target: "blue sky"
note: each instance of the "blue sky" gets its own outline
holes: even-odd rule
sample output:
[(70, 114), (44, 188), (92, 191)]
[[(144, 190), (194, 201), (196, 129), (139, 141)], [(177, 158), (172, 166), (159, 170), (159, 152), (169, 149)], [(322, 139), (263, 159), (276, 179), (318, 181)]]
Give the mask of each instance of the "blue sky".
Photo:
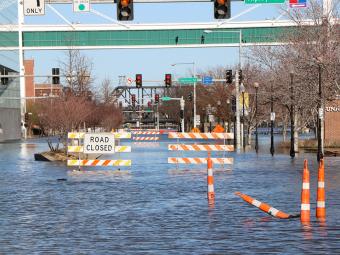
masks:
[[(86, 50), (81, 52), (93, 61), (93, 74), (96, 78), (95, 85), (99, 85), (104, 78), (112, 79), (113, 83), (118, 84), (118, 75), (125, 75), (128, 77), (134, 77), (136, 73), (143, 73), (143, 79), (156, 80), (163, 80), (165, 73), (174, 73), (176, 77), (181, 77), (186, 76), (191, 66), (187, 65), (172, 67), (171, 64), (178, 62), (195, 62), (198, 70), (218, 66), (228, 66), (238, 63), (238, 48), (211, 48), (197, 49), (184, 48), (180, 49), (136, 49)], [(134, 3), (134, 20), (127, 23), (179, 23), (202, 22), (214, 22), (213, 13), (213, 2), (205, 2), (203, 3), (177, 3), (157, 4), (153, 3), (145, 4)], [(34, 58), (36, 74), (41, 75), (51, 74), (51, 67), (58, 67), (60, 61), (66, 60), (64, 51), (25, 51), (25, 59)], [(93, 24), (110, 23), (109, 21), (93, 14), (83, 13), (73, 13), (71, 4), (66, 5), (62, 4), (56, 4), (52, 6), (65, 16), (70, 22), (86, 24)], [(279, 8), (283, 5), (274, 5), (266, 4), (260, 6), (255, 10), (235, 20), (235, 21), (252, 20), (263, 20), (276, 18), (279, 14)], [(65, 22), (46, 6), (46, 15), (37, 17), (25, 17), (25, 24), (65, 24)], [(116, 20), (116, 4), (92, 4), (91, 8), (104, 14)], [(250, 7), (242, 2), (232, 2), (231, 12), (233, 16)]]

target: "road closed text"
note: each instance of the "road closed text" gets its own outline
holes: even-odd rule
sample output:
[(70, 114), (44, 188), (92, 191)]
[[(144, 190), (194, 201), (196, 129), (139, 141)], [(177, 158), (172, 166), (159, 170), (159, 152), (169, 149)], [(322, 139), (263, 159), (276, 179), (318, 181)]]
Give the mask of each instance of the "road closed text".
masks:
[(114, 139), (114, 134), (108, 133), (95, 133), (91, 134), (85, 134), (84, 139), (84, 153), (91, 154), (91, 153), (96, 154), (94, 153), (101, 154), (113, 154), (114, 152), (114, 146), (115, 142)]

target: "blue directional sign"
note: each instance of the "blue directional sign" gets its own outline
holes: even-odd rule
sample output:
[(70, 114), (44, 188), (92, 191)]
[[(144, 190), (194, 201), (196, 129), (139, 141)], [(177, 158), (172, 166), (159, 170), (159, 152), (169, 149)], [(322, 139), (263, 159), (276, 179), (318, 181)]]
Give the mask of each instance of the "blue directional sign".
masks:
[(208, 85), (213, 83), (213, 77), (209, 76), (205, 76), (203, 77), (202, 78), (202, 83)]

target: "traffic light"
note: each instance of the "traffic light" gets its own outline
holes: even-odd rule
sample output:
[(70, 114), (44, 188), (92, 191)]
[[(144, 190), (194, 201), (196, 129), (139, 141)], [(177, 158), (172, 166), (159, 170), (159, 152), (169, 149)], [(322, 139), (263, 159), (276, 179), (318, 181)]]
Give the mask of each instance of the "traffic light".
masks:
[(150, 100), (148, 103), (148, 108), (151, 108), (152, 104)]
[[(9, 81), (8, 77), (1, 77), (1, 84), (3, 85), (7, 85), (8, 83), (8, 79)], [(8, 75), (8, 71), (5, 67), (3, 70), (3, 72), (1, 72), (1, 75)]]
[(159, 94), (155, 94), (155, 103), (159, 103)]
[(184, 110), (180, 110), (180, 118), (183, 119), (184, 117)]
[(132, 94), (131, 97), (132, 102), (132, 106), (135, 106), (136, 99), (136, 95), (134, 94)]
[(188, 96), (188, 101), (193, 101), (193, 97), (192, 93), (189, 93)]
[(226, 70), (226, 82), (227, 84), (231, 84), (232, 82), (232, 70)]
[(231, 96), (231, 108), (233, 112), (236, 112), (236, 97), (235, 96)]
[(172, 79), (171, 74), (165, 74), (165, 86), (167, 87), (171, 87), (172, 83)]
[(60, 79), (59, 75), (60, 73), (59, 68), (52, 68), (52, 84), (60, 84)]
[(27, 111), (24, 116), (25, 123), (28, 123), (29, 117), (29, 115)]
[(240, 70), (238, 71), (239, 77), (239, 82), (242, 82), (243, 80), (242, 70)]
[(136, 86), (137, 88), (141, 88), (142, 86), (142, 74), (136, 74), (136, 80), (135, 78)]
[(133, 20), (134, 17), (133, 12), (133, 0), (117, 0), (117, 19), (120, 21)]
[(229, 19), (231, 15), (230, 14), (230, 1), (232, 0), (214, 0), (214, 15), (215, 19)]

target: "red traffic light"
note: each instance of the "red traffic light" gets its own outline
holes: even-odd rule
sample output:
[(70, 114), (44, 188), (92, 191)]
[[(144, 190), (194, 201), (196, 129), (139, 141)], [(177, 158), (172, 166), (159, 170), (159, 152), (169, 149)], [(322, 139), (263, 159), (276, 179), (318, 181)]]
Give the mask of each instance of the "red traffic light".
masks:
[(135, 80), (137, 89), (138, 88), (142, 87), (142, 74), (136, 74), (136, 79)]
[(134, 94), (131, 95), (132, 105), (135, 106), (136, 99), (136, 95)]
[(170, 87), (172, 83), (172, 81), (171, 74), (165, 74), (165, 85), (166, 87)]
[(155, 94), (155, 102), (158, 103), (159, 101), (159, 94)]
[(150, 109), (152, 105), (150, 101), (148, 102), (148, 106)]

